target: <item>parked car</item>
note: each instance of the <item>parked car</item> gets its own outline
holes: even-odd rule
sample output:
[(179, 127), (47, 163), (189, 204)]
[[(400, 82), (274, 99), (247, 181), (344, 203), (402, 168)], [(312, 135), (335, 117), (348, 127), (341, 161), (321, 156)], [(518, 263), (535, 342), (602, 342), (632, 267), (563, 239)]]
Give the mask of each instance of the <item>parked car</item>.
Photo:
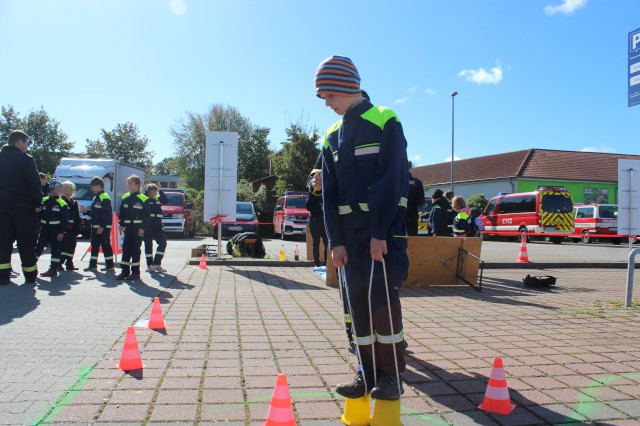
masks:
[[(236, 204), (236, 221), (231, 223), (222, 223), (222, 237), (231, 237), (239, 233), (248, 232), (253, 232), (258, 233), (258, 220), (253, 203), (237, 201)], [(213, 238), (217, 240), (218, 234), (217, 225), (213, 232)]]
[(306, 227), (309, 220), (309, 212), (306, 208), (306, 204), (308, 197), (308, 193), (304, 192), (289, 191), (277, 200), (273, 217), (274, 231), (275, 237), (279, 236), (284, 240), (290, 236), (306, 234)]
[(170, 233), (178, 233), (183, 239), (188, 235), (192, 237), (195, 235), (195, 218), (193, 212), (193, 204), (187, 200), (184, 192), (176, 189), (162, 189), (168, 199), (168, 203), (162, 205), (163, 218), (162, 222), (165, 232)]
[[(614, 204), (576, 204), (573, 209), (575, 224), (575, 234), (580, 236), (579, 238), (574, 236), (573, 241), (577, 242), (581, 240), (585, 243), (591, 243), (594, 239), (603, 240), (609, 240), (615, 244), (620, 244), (622, 239), (617, 237), (618, 225), (618, 206)], [(591, 234), (597, 234), (595, 237)]]

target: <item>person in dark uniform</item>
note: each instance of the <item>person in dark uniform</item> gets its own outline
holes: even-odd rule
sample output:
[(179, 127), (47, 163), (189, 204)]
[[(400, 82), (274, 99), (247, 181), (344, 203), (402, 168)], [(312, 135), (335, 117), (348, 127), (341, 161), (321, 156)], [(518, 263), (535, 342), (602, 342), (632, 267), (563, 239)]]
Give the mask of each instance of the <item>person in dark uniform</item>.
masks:
[(140, 260), (142, 239), (144, 235), (145, 223), (148, 219), (146, 209), (146, 204), (148, 197), (140, 193), (141, 179), (136, 175), (131, 175), (127, 180), (129, 192), (123, 195), (119, 213), (120, 230), (124, 235), (121, 262), (121, 273), (117, 276), (117, 280), (135, 280), (140, 278)]
[[(420, 180), (412, 176), (409, 171), (409, 187), (407, 201), (407, 208), (405, 218), (405, 225), (407, 229), (407, 234), (410, 236), (418, 236), (419, 216), (418, 209), (424, 202), (424, 198), (425, 196), (423, 184)], [(410, 161), (407, 166), (409, 170), (413, 167)]]
[[(404, 352), (401, 344), (404, 339), (399, 291), (408, 270), (407, 238), (404, 220), (408, 194), (407, 145), (399, 119), (393, 111), (387, 108), (373, 105), (362, 96), (358, 71), (349, 58), (335, 55), (322, 62), (316, 72), (315, 80), (317, 96), (325, 100), (325, 104), (343, 118), (325, 132), (323, 147), (323, 202), (326, 228), (335, 268), (344, 268), (346, 279), (346, 291), (360, 364), (352, 383), (338, 385), (335, 392), (347, 398), (360, 398), (370, 392), (373, 399), (398, 400), (403, 392), (402, 375), (405, 369)], [(387, 287), (383, 270), (383, 260), (386, 266)], [(368, 293), (371, 278), (372, 282), (371, 299)], [(374, 261), (373, 277), (371, 277), (372, 261)]]
[[(104, 190), (104, 183), (102, 179), (98, 177), (94, 177), (90, 183), (91, 189), (94, 194), (94, 198), (90, 207), (91, 227), (91, 255), (89, 265), (84, 271), (96, 271), (100, 249), (102, 249), (105, 260), (105, 266), (104, 271), (114, 270), (114, 265), (113, 250), (111, 244), (112, 212), (112, 203), (110, 197)], [(81, 210), (86, 213), (87, 210), (85, 206), (80, 206)]]
[[(161, 207), (163, 203), (155, 197), (158, 195), (158, 188), (156, 184), (148, 184), (146, 190), (146, 194), (148, 198), (146, 202), (146, 211), (149, 219), (145, 223), (144, 235), (145, 255), (147, 266), (147, 272), (167, 272), (161, 265), (167, 245), (167, 239), (163, 227), (162, 221), (163, 215)], [(153, 245), (154, 239), (158, 245), (155, 257), (153, 255)]]
[(66, 202), (69, 207), (69, 217), (64, 238), (62, 244), (62, 257), (61, 266), (66, 266), (66, 270), (69, 271), (77, 270), (78, 268), (74, 266), (73, 259), (77, 243), (77, 237), (80, 231), (80, 223), (79, 210), (77, 202), (73, 197), (76, 189), (75, 184), (69, 180), (62, 183), (62, 199)]
[(450, 204), (444, 196), (442, 189), (436, 189), (432, 196), (433, 206), (430, 213), (429, 224), (430, 235), (437, 237), (452, 237), (452, 232), (451, 211), (453, 210)]
[(36, 256), (39, 258), (47, 244), (51, 247), (51, 257), (49, 270), (40, 275), (44, 277), (56, 277), (61, 266), (62, 256), (61, 252), (62, 243), (69, 219), (69, 208), (67, 204), (60, 196), (62, 192), (62, 183), (56, 179), (52, 179), (49, 184), (50, 188), (50, 195), (43, 198), (41, 206), (40, 217), (41, 228), (40, 233), (36, 247)]
[(39, 171), (39, 176), (41, 188), (42, 196), (43, 197), (50, 195), (50, 191), (49, 184), (46, 180), (46, 177), (44, 173), (40, 172)]
[[(327, 250), (328, 244), (324, 221), (323, 212), (322, 191), (311, 187), (306, 204), (306, 209), (310, 212), (309, 225), (309, 229), (312, 237), (312, 241), (314, 264), (315, 267), (325, 266), (327, 257)], [(324, 245), (324, 252), (323, 261), (320, 260), (320, 243), (321, 239)], [(315, 169), (311, 172), (315, 175), (314, 178), (321, 179), (321, 170)]]
[(17, 242), (19, 252), (26, 283), (35, 283), (37, 276), (37, 270), (35, 248), (38, 232), (38, 215), (42, 198), (41, 188), (36, 164), (33, 158), (26, 153), (29, 143), (29, 138), (27, 134), (19, 130), (15, 130), (10, 133), (7, 142), (0, 151), (0, 284), (9, 284), (11, 275), (11, 258), (14, 242)]

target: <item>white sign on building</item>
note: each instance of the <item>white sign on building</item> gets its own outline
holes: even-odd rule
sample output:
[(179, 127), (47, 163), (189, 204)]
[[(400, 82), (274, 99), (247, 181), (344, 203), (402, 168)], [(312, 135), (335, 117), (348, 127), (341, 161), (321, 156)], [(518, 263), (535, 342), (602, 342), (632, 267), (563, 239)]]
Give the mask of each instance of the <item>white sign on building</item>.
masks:
[(636, 160), (618, 159), (618, 234), (623, 235), (640, 235), (640, 160)]
[(236, 221), (237, 175), (238, 149), (238, 132), (217, 132), (207, 131), (206, 136), (205, 174), (204, 213), (204, 221), (208, 222), (213, 218), (220, 215), (225, 216), (222, 221)]

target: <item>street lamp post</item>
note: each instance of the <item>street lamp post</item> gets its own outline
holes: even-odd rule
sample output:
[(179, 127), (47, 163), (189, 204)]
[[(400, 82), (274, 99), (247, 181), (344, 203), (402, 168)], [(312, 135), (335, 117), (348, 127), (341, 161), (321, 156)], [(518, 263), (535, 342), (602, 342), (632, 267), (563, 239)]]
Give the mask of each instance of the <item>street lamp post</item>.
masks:
[(454, 192), (454, 110), (455, 112), (454, 106), (454, 102), (455, 96), (459, 94), (456, 90), (451, 93), (452, 103), (452, 117), (451, 140), (451, 191)]

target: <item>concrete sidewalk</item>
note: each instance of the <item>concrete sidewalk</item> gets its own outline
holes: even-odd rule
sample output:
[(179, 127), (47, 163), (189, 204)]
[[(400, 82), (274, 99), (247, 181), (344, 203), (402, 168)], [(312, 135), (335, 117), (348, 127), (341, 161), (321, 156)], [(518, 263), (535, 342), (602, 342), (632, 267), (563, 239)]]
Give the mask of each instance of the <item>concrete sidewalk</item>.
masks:
[[(622, 309), (625, 271), (563, 270), (545, 271), (558, 277), (558, 286), (550, 291), (524, 290), (520, 283), (522, 271), (486, 271), (484, 290), (481, 294), (466, 286), (408, 288), (403, 291), (405, 330), (410, 347), (402, 415), (404, 425), (463, 424), (556, 424), (566, 422), (609, 424), (637, 424), (640, 420), (640, 337), (638, 309)], [(122, 324), (122, 336), (96, 364), (86, 370), (50, 410), (41, 423), (158, 424), (162, 423), (259, 425), (264, 422), (277, 373), (287, 373), (297, 421), (303, 425), (338, 424), (344, 401), (333, 393), (334, 384), (350, 379), (354, 358), (347, 358), (338, 291), (325, 287), (309, 268), (219, 267), (206, 271), (185, 267), (176, 276), (177, 288), (170, 286), (161, 293), (167, 326), (167, 334), (137, 328), (138, 339), (146, 368), (141, 375), (124, 374), (117, 369), (126, 324)], [(475, 408), (482, 400), (494, 356), (503, 356), (512, 398), (519, 407), (509, 416), (489, 415)], [(141, 317), (149, 317), (150, 305)]]

